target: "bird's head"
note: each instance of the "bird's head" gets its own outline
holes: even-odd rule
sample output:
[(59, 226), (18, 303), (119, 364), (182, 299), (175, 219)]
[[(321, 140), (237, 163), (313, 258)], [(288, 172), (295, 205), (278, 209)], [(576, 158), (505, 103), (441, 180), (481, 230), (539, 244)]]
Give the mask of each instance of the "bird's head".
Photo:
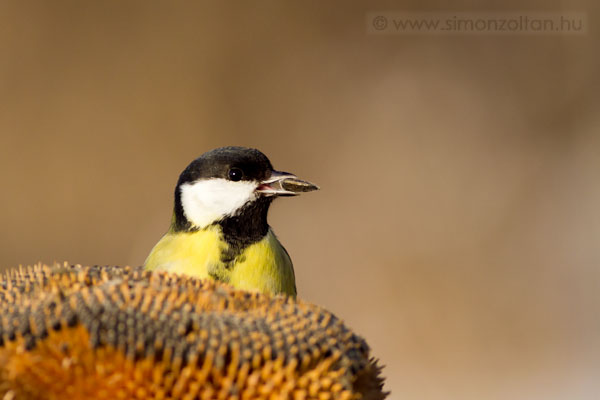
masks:
[(190, 163), (180, 176), (175, 191), (175, 207), (174, 226), (175, 230), (201, 229), (230, 217), (235, 217), (247, 211), (254, 213), (266, 220), (266, 214), (271, 201), (278, 196), (292, 196), (319, 189), (316, 185), (299, 179), (293, 174), (274, 170), (268, 158), (259, 150), (242, 147), (222, 147), (205, 153)]

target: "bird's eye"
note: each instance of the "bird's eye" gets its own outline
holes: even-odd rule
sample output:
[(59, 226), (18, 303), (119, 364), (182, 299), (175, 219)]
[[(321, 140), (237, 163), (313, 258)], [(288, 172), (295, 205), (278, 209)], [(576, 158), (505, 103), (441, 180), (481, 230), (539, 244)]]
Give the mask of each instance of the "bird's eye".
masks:
[(228, 172), (228, 174), (229, 180), (234, 181), (239, 181), (242, 179), (243, 175), (243, 173), (241, 169), (237, 168), (231, 168)]

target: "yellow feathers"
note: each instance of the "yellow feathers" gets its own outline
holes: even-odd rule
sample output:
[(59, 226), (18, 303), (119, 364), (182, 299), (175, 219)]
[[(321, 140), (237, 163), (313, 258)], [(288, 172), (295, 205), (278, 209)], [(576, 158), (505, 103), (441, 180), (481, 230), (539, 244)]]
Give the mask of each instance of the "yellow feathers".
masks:
[(223, 241), (221, 231), (216, 224), (205, 229), (192, 232), (167, 232), (154, 247), (145, 261), (145, 268), (151, 270), (159, 270), (178, 273), (200, 278), (209, 278), (209, 266), (221, 263), (221, 253), (227, 249), (227, 243)]
[(243, 290), (253, 290), (265, 293), (278, 294), (296, 295), (295, 280), (292, 262), (288, 254), (270, 229), (264, 238), (246, 247), (230, 262), (224, 262), (222, 256), (229, 248), (229, 244), (225, 241), (218, 225), (213, 225), (205, 229), (192, 232), (168, 232), (153, 248), (145, 263), (145, 267), (150, 270), (162, 270), (202, 278), (211, 278), (228, 283)]
[(267, 235), (261, 240), (247, 247), (240, 255), (239, 260), (231, 271), (229, 282), (235, 287), (246, 290), (251, 290), (255, 289), (265, 293), (283, 293), (294, 296), (296, 295), (295, 278), (291, 260), (287, 252), (277, 239), (270, 228)]

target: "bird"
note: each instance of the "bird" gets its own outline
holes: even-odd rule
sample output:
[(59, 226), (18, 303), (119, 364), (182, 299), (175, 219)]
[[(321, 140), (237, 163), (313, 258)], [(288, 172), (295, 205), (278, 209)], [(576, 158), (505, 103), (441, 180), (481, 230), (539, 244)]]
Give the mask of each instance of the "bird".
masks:
[(266, 155), (257, 149), (237, 146), (229, 146), (210, 150), (191, 162), (180, 175), (174, 191), (174, 205), (171, 224), (168, 230), (151, 250), (144, 264), (146, 269), (173, 272), (199, 278), (208, 278), (229, 284), (236, 288), (275, 295), (281, 294), (296, 297), (295, 275), (291, 258), (267, 222), (268, 209), (276, 197), (294, 196), (319, 189), (317, 185), (300, 179), (294, 174), (275, 170)]

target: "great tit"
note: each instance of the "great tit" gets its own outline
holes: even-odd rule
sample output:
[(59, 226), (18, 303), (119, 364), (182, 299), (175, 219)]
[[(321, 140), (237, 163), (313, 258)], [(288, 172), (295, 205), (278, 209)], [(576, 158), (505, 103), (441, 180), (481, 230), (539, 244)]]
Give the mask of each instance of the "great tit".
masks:
[(190, 163), (180, 175), (175, 189), (173, 217), (168, 231), (153, 248), (145, 262), (145, 267), (150, 270), (163, 270), (203, 278), (209, 278), (228, 283), (240, 289), (296, 296), (295, 275), (290, 257), (273, 232), (267, 221), (267, 214), (272, 201), (278, 196), (292, 196), (319, 189), (316, 185), (299, 179), (293, 174), (274, 170), (268, 158), (259, 150), (242, 147), (222, 147), (207, 152)]

